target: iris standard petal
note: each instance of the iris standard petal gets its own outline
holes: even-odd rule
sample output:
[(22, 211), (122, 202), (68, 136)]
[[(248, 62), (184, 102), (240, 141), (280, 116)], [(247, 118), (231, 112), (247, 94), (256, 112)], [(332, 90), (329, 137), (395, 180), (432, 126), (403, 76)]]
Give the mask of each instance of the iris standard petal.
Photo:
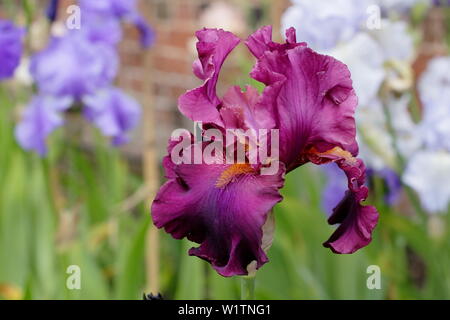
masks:
[(238, 45), (240, 39), (231, 33), (220, 29), (205, 29), (197, 31), (196, 35), (198, 39), (197, 48), (199, 59), (194, 64), (193, 68), (196, 75), (199, 79), (204, 80), (204, 83), (199, 87), (192, 90), (188, 91), (179, 98), (179, 109), (184, 115), (194, 121), (199, 121), (215, 123), (220, 125), (222, 124), (219, 113), (218, 108), (221, 102), (216, 93), (216, 87), (221, 67), (229, 53)]
[(308, 48), (303, 44), (297, 44), (290, 42), (295, 40), (292, 29), (287, 31), (288, 43), (281, 45), (274, 44), (267, 35), (268, 29), (264, 28), (249, 38), (246, 43), (250, 50), (254, 53), (258, 60), (251, 74), (252, 77), (268, 86), (265, 90), (269, 90), (274, 86), (281, 86), (276, 100), (277, 126), (280, 131), (280, 160), (286, 164), (288, 171), (292, 170), (303, 163), (302, 155), (311, 145), (323, 151), (330, 149), (335, 146), (339, 146), (353, 154), (357, 154), (357, 146), (355, 138), (356, 130), (354, 116), (357, 100), (348, 69), (344, 64), (329, 56), (319, 54)]

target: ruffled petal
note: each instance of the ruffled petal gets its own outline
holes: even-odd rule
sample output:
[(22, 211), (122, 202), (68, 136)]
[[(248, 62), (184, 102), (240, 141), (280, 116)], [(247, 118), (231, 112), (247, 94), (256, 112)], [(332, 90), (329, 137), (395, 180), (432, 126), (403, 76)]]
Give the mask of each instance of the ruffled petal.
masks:
[(314, 146), (320, 150), (327, 150), (335, 146), (348, 150), (353, 154), (357, 154), (357, 146), (355, 138), (356, 131), (354, 113), (357, 103), (357, 98), (353, 89), (349, 70), (344, 64), (329, 56), (319, 54), (308, 48), (304, 44), (292, 43), (295, 39), (292, 28), (287, 31), (288, 42), (284, 44), (274, 44), (268, 34), (270, 28), (265, 27), (258, 31), (247, 40), (246, 44), (258, 60), (251, 74), (253, 78), (267, 85), (266, 91), (278, 86), (279, 90), (276, 102), (277, 126), (280, 130), (280, 159), (286, 164), (288, 172), (305, 162), (301, 155), (310, 147)]
[(302, 42), (297, 44), (295, 30), (294, 28), (290, 28), (286, 30), (286, 44), (281, 44), (277, 43), (272, 40), (272, 26), (263, 26), (254, 33), (248, 37), (245, 43), (248, 48), (255, 57), (259, 59), (267, 52), (278, 51), (281, 53), (285, 52), (287, 50), (292, 49), (296, 47), (306, 47), (306, 43)]
[(199, 58), (194, 64), (193, 68), (196, 75), (199, 79), (204, 80), (204, 84), (195, 89), (188, 91), (179, 98), (179, 109), (184, 115), (194, 121), (200, 121), (221, 124), (218, 108), (221, 102), (216, 93), (216, 87), (221, 67), (229, 53), (237, 46), (241, 40), (230, 32), (216, 29), (206, 29), (206, 28), (195, 33), (198, 38), (197, 47)]
[(323, 245), (329, 248), (336, 253), (350, 254), (367, 245), (372, 241), (372, 233), (377, 224), (379, 215), (375, 207), (371, 206), (365, 206), (360, 203), (368, 197), (368, 188), (364, 185), (365, 181), (366, 169), (362, 160), (354, 157), (347, 151), (336, 147), (323, 153), (315, 151), (309, 153), (308, 156), (312, 163), (321, 164), (330, 161), (335, 162), (346, 175), (348, 182), (348, 188), (343, 199), (334, 209), (332, 214), (328, 220), (328, 224), (340, 224), (339, 226), (329, 239)]
[(283, 186), (284, 178), (284, 166), (280, 165), (278, 174), (272, 175), (261, 175), (251, 166), (244, 164), (225, 165), (187, 164), (166, 167), (166, 175), (172, 177), (161, 188), (152, 205), (152, 215), (154, 223), (158, 228), (163, 228), (175, 238), (180, 239), (186, 237), (190, 240), (200, 244), (198, 248), (189, 249), (189, 254), (199, 257), (211, 263), (218, 273), (224, 276), (247, 275), (249, 264), (255, 261), (258, 269), (269, 260), (263, 249), (263, 227), (268, 218), (268, 214), (275, 204), (283, 199), (278, 191)]
[(335, 253), (350, 254), (367, 245), (372, 241), (372, 233), (377, 224), (379, 215), (375, 207), (371, 206), (364, 206), (359, 203), (367, 196), (367, 188), (363, 187), (360, 193), (357, 194), (347, 191), (346, 195), (334, 210), (333, 214), (329, 221), (330, 225), (340, 223), (340, 225), (328, 240), (323, 245), (329, 248)]

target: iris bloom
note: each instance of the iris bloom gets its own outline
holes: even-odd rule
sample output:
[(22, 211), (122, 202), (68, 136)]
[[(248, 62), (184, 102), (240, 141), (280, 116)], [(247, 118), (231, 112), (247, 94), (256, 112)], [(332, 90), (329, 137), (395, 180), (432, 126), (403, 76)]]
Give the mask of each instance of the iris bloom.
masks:
[(403, 176), (403, 182), (416, 191), (420, 199), (422, 206), (430, 213), (446, 213), (450, 202), (450, 186), (448, 182), (450, 178), (450, 153), (443, 151), (439, 151), (421, 150), (414, 155), (409, 161)]
[(48, 135), (57, 128), (62, 125), (64, 121), (62, 116), (62, 112), (68, 109), (72, 103), (72, 99), (67, 97), (61, 98), (41, 95), (33, 97), (24, 113), (22, 121), (16, 126), (15, 133), (17, 140), (22, 147), (27, 150), (33, 150), (42, 156), (47, 153), (47, 149), (45, 141)]
[[(279, 161), (278, 172), (271, 175), (262, 175), (261, 170), (268, 163), (246, 164), (176, 164), (169, 155), (164, 159), (163, 163), (168, 180), (161, 188), (152, 205), (152, 215), (154, 223), (158, 228), (163, 228), (176, 239), (186, 238), (201, 245), (189, 250), (189, 254), (197, 256), (211, 263), (217, 272), (224, 276), (245, 275), (269, 261), (265, 251), (269, 245), (272, 228), (270, 213), (275, 204), (283, 200), (279, 190), (283, 187), (285, 174), (306, 163), (322, 164), (333, 162), (345, 173), (348, 180), (348, 189), (328, 220), (329, 224), (340, 224), (324, 245), (336, 253), (352, 253), (368, 244), (378, 220), (378, 211), (373, 207), (360, 204), (369, 194), (365, 183), (365, 165), (357, 157), (358, 149), (354, 116), (357, 101), (348, 69), (344, 64), (329, 56), (319, 54), (308, 48), (305, 43), (297, 43), (294, 28), (287, 29), (287, 43), (279, 44), (272, 41), (272, 28), (268, 26), (262, 28), (249, 37), (245, 43), (257, 61), (251, 73), (252, 78), (263, 83), (265, 88), (262, 94), (249, 86), (244, 93), (239, 87), (232, 87), (221, 99), (215, 91), (221, 67), (229, 53), (239, 44), (240, 39), (228, 31), (212, 29), (204, 29), (197, 32), (199, 60), (194, 63), (194, 74), (205, 82), (199, 87), (185, 93), (179, 100), (180, 111), (190, 119), (221, 130), (233, 128), (248, 129), (277, 129), (279, 133), (279, 158), (271, 161)], [(208, 146), (208, 142), (197, 142), (193, 139), (191, 145), (183, 149), (181, 153), (189, 153), (200, 144)], [(176, 144), (171, 140), (168, 150), (171, 154)]]
[(22, 53), (23, 47), (22, 40), (24, 33), (23, 29), (15, 26), (11, 21), (5, 20), (0, 20), (0, 80), (2, 80), (11, 77), (19, 64)]
[(95, 39), (97, 37), (103, 40), (111, 39), (110, 44), (115, 44), (119, 42), (122, 36), (122, 33), (120, 25), (121, 20), (131, 23), (136, 27), (139, 32), (141, 45), (146, 48), (153, 44), (155, 36), (154, 32), (144, 19), (139, 13), (136, 0), (129, 0), (125, 1), (121, 0), (98, 0), (94, 1), (90, 0), (79, 0), (80, 7), (81, 7), (83, 21), (88, 24), (91, 34)]
[(111, 137), (114, 145), (120, 145), (128, 142), (128, 132), (138, 125), (141, 114), (141, 109), (139, 103), (132, 97), (126, 94), (116, 87), (111, 87), (100, 91), (93, 95), (85, 97), (83, 101), (85, 105), (84, 113), (87, 119), (95, 124), (106, 137)]
[(81, 33), (74, 31), (67, 34), (63, 37), (55, 37), (50, 40), (48, 47), (33, 56), (31, 60), (30, 71), (37, 84), (40, 93), (57, 96), (70, 96), (78, 100), (83, 96), (88, 94), (92, 94), (112, 82), (117, 73), (118, 65), (118, 58), (115, 49), (109, 45), (101, 42), (93, 42), (88, 39)]
[[(88, 26), (87, 31), (91, 40), (100, 40), (115, 45), (122, 39), (122, 30), (120, 25), (121, 19), (131, 23), (136, 27), (140, 34), (140, 41), (142, 46), (146, 48), (152, 45), (155, 39), (155, 35), (153, 30), (139, 13), (136, 0), (98, 0), (94, 1), (90, 0), (78, 0), (82, 13), (81, 17), (83, 26)], [(47, 10), (47, 17), (52, 22), (56, 20), (60, 0), (50, 0)]]
[[(83, 111), (85, 118), (99, 128), (103, 135), (112, 139), (113, 145), (118, 146), (128, 142), (128, 134), (139, 122), (141, 111), (139, 104), (135, 99), (119, 89), (111, 86), (97, 91), (95, 94), (84, 96), (82, 102), (84, 106)], [(64, 112), (70, 108), (74, 101), (72, 97), (68, 96), (63, 97), (41, 94), (34, 97), (28, 105), (23, 114), (22, 121), (16, 126), (15, 133), (18, 143), (26, 150), (33, 150), (43, 157), (47, 152), (46, 139), (56, 129), (64, 124)]]
[(312, 0), (292, 0), (292, 5), (283, 14), (281, 23), (284, 30), (290, 27), (295, 27), (297, 30), (297, 36), (307, 42), (312, 49), (319, 50), (328, 50), (333, 48), (340, 42), (348, 41), (357, 32), (367, 19), (367, 7), (371, 4), (364, 0), (324, 0), (320, 1)]

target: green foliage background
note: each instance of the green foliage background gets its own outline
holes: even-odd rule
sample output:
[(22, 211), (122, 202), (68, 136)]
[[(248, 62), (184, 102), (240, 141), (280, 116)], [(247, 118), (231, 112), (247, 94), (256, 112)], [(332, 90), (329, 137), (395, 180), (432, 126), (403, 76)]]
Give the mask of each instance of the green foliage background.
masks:
[[(110, 147), (102, 138), (98, 138), (92, 151), (88, 152), (68, 140), (62, 128), (52, 137), (49, 158), (44, 158), (22, 151), (16, 143), (13, 134), (16, 103), (28, 99), (4, 89), (0, 96), (0, 297), (5, 298), (42, 299), (141, 299), (147, 282), (145, 269), (146, 235), (150, 225), (150, 204), (141, 202), (130, 210), (121, 210), (121, 204), (143, 185), (139, 172), (133, 172), (121, 154)], [(276, 232), (273, 246), (269, 252), (270, 261), (257, 273), (256, 298), (264, 299), (450, 299), (450, 250), (449, 215), (443, 216), (441, 222), (446, 234), (436, 237), (430, 236), (427, 222), (417, 216), (407, 217), (402, 210), (386, 207), (381, 199), (383, 185), (374, 188), (373, 196), (368, 200), (378, 206), (381, 216), (372, 244), (353, 255), (336, 255), (321, 246), (334, 229), (326, 224), (326, 216), (320, 205), (324, 177), (316, 167), (306, 165), (287, 176), (286, 186), (283, 190), (284, 201), (276, 207)], [(205, 262), (187, 255), (187, 251), (193, 244), (186, 241), (176, 241), (161, 231), (160, 276), (162, 294), (168, 299), (237, 299), (240, 295), (239, 278), (221, 278)], [(382, 269), (382, 290), (369, 290), (366, 285), (368, 265), (378, 265)], [(78, 265), (81, 269), (81, 290), (68, 290), (66, 285), (68, 265)]]

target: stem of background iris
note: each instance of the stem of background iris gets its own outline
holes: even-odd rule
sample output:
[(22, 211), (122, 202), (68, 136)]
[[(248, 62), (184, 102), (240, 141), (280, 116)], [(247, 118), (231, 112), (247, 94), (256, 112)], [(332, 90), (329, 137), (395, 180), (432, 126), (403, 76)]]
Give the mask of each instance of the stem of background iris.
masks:
[(255, 298), (255, 276), (245, 276), (241, 278), (241, 300), (254, 300)]

